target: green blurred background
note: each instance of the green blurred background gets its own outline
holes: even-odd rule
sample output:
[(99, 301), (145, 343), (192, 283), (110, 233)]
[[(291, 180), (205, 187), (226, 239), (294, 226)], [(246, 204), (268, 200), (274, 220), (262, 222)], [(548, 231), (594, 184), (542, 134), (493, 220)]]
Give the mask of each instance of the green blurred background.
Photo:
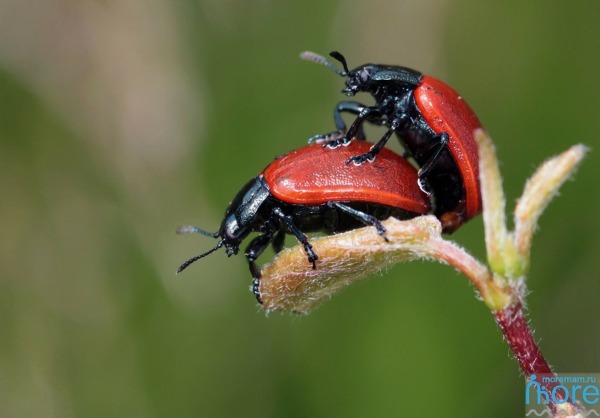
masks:
[[(476, 299), (468, 281), (446, 266), (420, 262), (397, 266), (383, 275), (357, 283), (307, 317), (262, 313), (249, 291), (250, 279), (243, 256), (228, 258), (220, 251), (176, 277), (175, 268), (186, 259), (215, 245), (208, 237), (174, 235), (176, 225), (193, 224), (216, 231), (227, 203), (245, 182), (279, 154), (303, 145), (309, 136), (332, 129), (332, 106), (341, 98), (342, 79), (324, 68), (298, 59), (299, 52), (308, 49), (324, 54), (335, 48), (344, 52), (352, 68), (368, 61), (407, 65), (445, 80), (465, 96), (497, 143), (510, 208), (537, 164), (580, 141), (593, 148), (573, 182), (568, 181), (544, 215), (534, 243), (529, 298), (530, 319), (545, 355), (559, 372), (600, 372), (600, 333), (598, 301), (600, 294), (600, 220), (598, 146), (600, 142), (600, 2), (433, 0), (388, 2), (191, 0), (65, 1), (0, 0), (0, 360), (0, 417), (360, 417), (415, 416), (509, 417), (523, 415), (524, 381), (486, 307)], [(483, 258), (482, 222), (478, 217), (451, 237)]]

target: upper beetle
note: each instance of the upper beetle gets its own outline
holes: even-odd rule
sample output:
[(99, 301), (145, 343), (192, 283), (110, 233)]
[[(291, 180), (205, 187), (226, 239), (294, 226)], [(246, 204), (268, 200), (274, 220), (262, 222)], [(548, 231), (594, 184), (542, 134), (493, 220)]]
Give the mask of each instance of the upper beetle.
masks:
[[(451, 232), (481, 211), (481, 200), (479, 180), (478, 151), (473, 132), (482, 126), (474, 112), (458, 93), (444, 82), (406, 67), (377, 64), (365, 64), (350, 71), (343, 55), (335, 50), (329, 54), (343, 65), (343, 71), (338, 69), (323, 57), (311, 52), (301, 53), (303, 59), (323, 64), (342, 76), (347, 77), (346, 85), (342, 92), (349, 96), (362, 92), (370, 93), (377, 103), (370, 107), (354, 101), (342, 101), (335, 107), (334, 116), (337, 131), (312, 137), (309, 141), (326, 141), (325, 145), (332, 148), (347, 144), (354, 138), (364, 139), (363, 122), (367, 121), (379, 125), (387, 125), (387, 131), (379, 141), (367, 152), (352, 156), (347, 161), (360, 165), (367, 161), (373, 161), (381, 151), (392, 134), (396, 133), (408, 152), (419, 165), (419, 185), (422, 190), (434, 197), (435, 213), (441, 221), (445, 232)], [(355, 114), (356, 118), (348, 130), (341, 116), (342, 111)]]
[(315, 269), (318, 258), (306, 236), (305, 232), (322, 231), (330, 233), (345, 231), (364, 224), (375, 226), (380, 235), (385, 238), (385, 229), (380, 221), (390, 216), (405, 219), (428, 213), (430, 209), (429, 199), (417, 186), (417, 170), (400, 156), (389, 150), (382, 150), (376, 161), (360, 171), (343, 163), (354, 154), (367, 152), (372, 145), (364, 141), (356, 141), (340, 152), (330, 152), (317, 145), (309, 145), (277, 158), (256, 177), (247, 183), (228, 206), (220, 228), (217, 232), (211, 233), (194, 226), (185, 226), (178, 229), (177, 233), (198, 233), (219, 239), (217, 245), (209, 251), (189, 259), (178, 268), (179, 273), (194, 262), (224, 246), (228, 257), (238, 253), (241, 242), (252, 232), (260, 233), (250, 241), (245, 253), (253, 279), (253, 291), (260, 303), (259, 286), (260, 271), (254, 262), (271, 243), (276, 253), (282, 249), (285, 234), (292, 234), (301, 242), (310, 262)]

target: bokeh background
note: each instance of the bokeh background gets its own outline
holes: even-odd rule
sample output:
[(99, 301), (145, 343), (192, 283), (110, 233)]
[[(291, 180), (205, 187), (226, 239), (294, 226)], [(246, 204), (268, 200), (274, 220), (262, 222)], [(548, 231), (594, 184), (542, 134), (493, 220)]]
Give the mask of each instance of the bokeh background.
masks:
[[(176, 277), (175, 268), (186, 259), (215, 245), (208, 237), (174, 235), (176, 225), (193, 224), (216, 231), (227, 204), (241, 186), (277, 155), (303, 145), (309, 136), (332, 129), (332, 106), (341, 98), (342, 80), (324, 67), (298, 60), (299, 52), (308, 49), (324, 54), (333, 49), (343, 51), (352, 67), (367, 62), (402, 64), (436, 76), (454, 86), (472, 105), (497, 144), (510, 207), (527, 178), (541, 161), (580, 141), (593, 149), (574, 180), (567, 183), (544, 215), (534, 243), (529, 298), (530, 319), (545, 355), (559, 372), (600, 372), (600, 220), (598, 149), (600, 144), (600, 1), (567, 2), (525, 1), (480, 2), (473, 0), (342, 1), (141, 0), (107, 1), (0, 0), (0, 417), (359, 417), (414, 416), (509, 417), (523, 414), (524, 381), (486, 307), (476, 297), (468, 281), (446, 266), (424, 263), (403, 264), (349, 288), (307, 317), (262, 313), (249, 291), (250, 279), (243, 256), (228, 258), (220, 251)], [(480, 257), (484, 256), (482, 221), (478, 217), (451, 237)]]

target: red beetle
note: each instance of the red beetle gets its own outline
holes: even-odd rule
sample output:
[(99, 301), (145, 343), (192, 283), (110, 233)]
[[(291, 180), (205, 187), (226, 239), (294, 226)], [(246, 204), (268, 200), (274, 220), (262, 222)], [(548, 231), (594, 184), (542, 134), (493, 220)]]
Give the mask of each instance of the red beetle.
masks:
[[(479, 180), (478, 151), (473, 132), (482, 125), (474, 112), (456, 91), (442, 81), (405, 67), (375, 64), (365, 64), (350, 72), (344, 57), (338, 52), (333, 51), (330, 55), (343, 64), (343, 71), (339, 70), (324, 58), (312, 52), (302, 53), (302, 58), (324, 64), (347, 79), (343, 92), (350, 96), (360, 92), (370, 93), (376, 100), (375, 106), (368, 106), (352, 101), (339, 102), (333, 115), (338, 131), (322, 135), (314, 135), (309, 141), (327, 140), (325, 145), (332, 148), (347, 144), (355, 137), (364, 139), (363, 122), (367, 121), (388, 127), (387, 132), (369, 151), (350, 157), (346, 162), (353, 162), (357, 165), (374, 160), (394, 131), (419, 166), (419, 185), (423, 191), (434, 196), (434, 211), (442, 223), (445, 232), (451, 232), (481, 211), (481, 200)], [(358, 115), (348, 130), (341, 116), (342, 111)]]
[(228, 257), (238, 253), (241, 242), (252, 232), (260, 232), (258, 236), (252, 239), (245, 252), (253, 279), (253, 291), (259, 300), (259, 285), (260, 271), (254, 262), (271, 243), (276, 253), (282, 249), (285, 234), (292, 234), (301, 242), (312, 266), (316, 268), (317, 256), (304, 233), (318, 231), (333, 233), (349, 230), (361, 225), (374, 225), (385, 240), (385, 229), (380, 221), (392, 216), (402, 220), (429, 213), (430, 205), (428, 198), (418, 187), (416, 169), (400, 156), (389, 150), (382, 150), (375, 162), (359, 170), (343, 162), (356, 153), (366, 153), (372, 145), (364, 141), (356, 141), (338, 152), (331, 152), (318, 145), (309, 145), (277, 158), (260, 174), (245, 185), (229, 205), (219, 231), (211, 233), (194, 226), (186, 226), (178, 229), (178, 233), (198, 233), (219, 239), (217, 245), (209, 251), (189, 259), (179, 267), (178, 273), (196, 261), (224, 246)]

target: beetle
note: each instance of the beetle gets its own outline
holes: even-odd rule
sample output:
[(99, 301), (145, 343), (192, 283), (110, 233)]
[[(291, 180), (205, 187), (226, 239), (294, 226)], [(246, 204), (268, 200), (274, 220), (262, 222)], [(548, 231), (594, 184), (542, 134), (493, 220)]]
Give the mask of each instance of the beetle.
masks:
[[(451, 87), (442, 81), (406, 67), (380, 64), (363, 64), (350, 72), (345, 58), (341, 53), (334, 51), (329, 55), (342, 64), (343, 70), (337, 68), (325, 58), (313, 52), (302, 52), (301, 58), (325, 65), (340, 75), (347, 78), (345, 88), (341, 91), (351, 97), (360, 92), (370, 93), (375, 99), (375, 105), (367, 106), (355, 101), (340, 101), (334, 109), (334, 119), (337, 130), (328, 134), (314, 135), (308, 142), (325, 142), (324, 146), (335, 148), (347, 144), (355, 138), (364, 139), (363, 122), (367, 121), (376, 125), (387, 126), (387, 131), (369, 151), (350, 157), (346, 162), (358, 165), (373, 161), (383, 148), (392, 134), (396, 133), (407, 152), (407, 156), (412, 156), (419, 166), (419, 186), (426, 194), (432, 194), (435, 202), (435, 213), (441, 221), (445, 232), (453, 232), (466, 221), (480, 213), (482, 208), (479, 180), (479, 164), (478, 149), (474, 137), (474, 131), (482, 126), (477, 116), (463, 98)], [(344, 112), (358, 115), (348, 129), (341, 116)]]
[(260, 233), (250, 241), (245, 253), (253, 279), (252, 290), (260, 303), (259, 284), (260, 270), (254, 262), (270, 244), (277, 254), (282, 248), (285, 234), (293, 234), (303, 246), (309, 262), (315, 269), (318, 258), (305, 233), (320, 231), (331, 233), (347, 231), (363, 224), (374, 226), (382, 237), (387, 240), (384, 227), (380, 221), (392, 216), (403, 220), (430, 213), (430, 203), (427, 195), (420, 190), (417, 184), (417, 170), (405, 159), (388, 149), (382, 150), (376, 161), (364, 169), (359, 171), (343, 162), (354, 154), (367, 152), (373, 144), (363, 141), (355, 141), (340, 152), (333, 153), (316, 144), (306, 146), (278, 157), (257, 176), (249, 181), (239, 192), (226, 209), (224, 218), (218, 231), (211, 233), (194, 226), (184, 226), (177, 229), (177, 233), (197, 233), (219, 239), (215, 247), (184, 262), (176, 272), (179, 273), (198, 260), (225, 246), (227, 256), (238, 254), (241, 242), (252, 232)]

